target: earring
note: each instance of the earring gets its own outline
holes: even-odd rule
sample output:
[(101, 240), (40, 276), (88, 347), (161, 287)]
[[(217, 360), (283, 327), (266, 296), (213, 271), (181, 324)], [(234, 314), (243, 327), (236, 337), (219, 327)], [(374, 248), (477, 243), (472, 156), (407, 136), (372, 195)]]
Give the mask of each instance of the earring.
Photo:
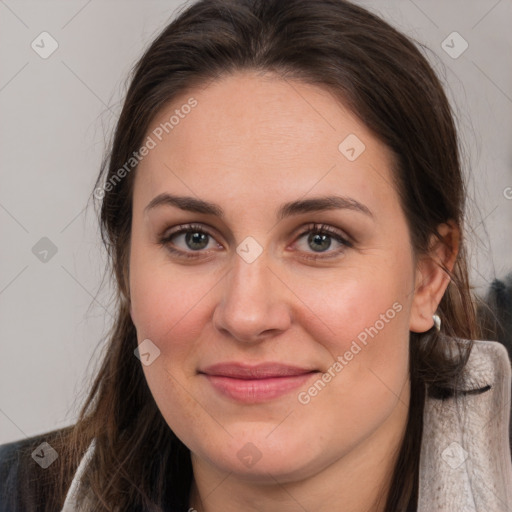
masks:
[(440, 315), (435, 314), (432, 316), (434, 323), (435, 327), (438, 333), (439, 331), (440, 333), (441, 325), (441, 320), (439, 316)]

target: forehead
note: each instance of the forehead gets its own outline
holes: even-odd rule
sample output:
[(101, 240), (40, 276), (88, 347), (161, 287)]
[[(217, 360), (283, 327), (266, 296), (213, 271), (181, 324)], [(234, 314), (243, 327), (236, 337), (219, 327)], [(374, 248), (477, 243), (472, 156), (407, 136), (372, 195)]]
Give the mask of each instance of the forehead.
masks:
[(195, 88), (175, 98), (155, 116), (146, 134), (156, 145), (140, 163), (137, 171), (136, 188), (143, 188), (149, 197), (165, 191), (169, 187), (199, 194), (206, 198), (211, 191), (222, 191), (228, 199), (230, 194), (253, 196), (258, 189), (262, 192), (262, 200), (268, 199), (269, 190), (278, 191), (295, 199), (314, 188), (317, 193), (331, 193), (333, 189), (359, 191), (361, 195), (372, 196), (391, 184), (392, 159), (389, 149), (375, 137), (358, 118), (342, 105), (327, 89), (297, 81), (285, 80), (276, 75), (244, 71)]

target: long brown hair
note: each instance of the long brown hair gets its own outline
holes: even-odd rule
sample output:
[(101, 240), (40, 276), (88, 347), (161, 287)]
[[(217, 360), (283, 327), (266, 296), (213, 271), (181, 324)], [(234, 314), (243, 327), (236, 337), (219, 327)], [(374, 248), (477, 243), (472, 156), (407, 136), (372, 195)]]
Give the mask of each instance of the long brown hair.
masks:
[[(90, 441), (96, 439), (96, 452), (83, 482), (91, 489), (96, 510), (163, 510), (172, 507), (186, 507), (192, 471), (189, 451), (167, 426), (148, 388), (139, 360), (132, 353), (137, 346), (136, 332), (129, 313), (130, 296), (127, 275), (132, 213), (132, 191), (136, 165), (119, 177), (119, 171), (141, 146), (154, 115), (177, 95), (222, 76), (248, 69), (278, 73), (283, 78), (326, 87), (390, 149), (396, 160), (394, 176), (416, 256), (428, 253), (431, 236), (437, 236), (437, 226), (451, 218), (464, 234), (464, 208), (466, 193), (461, 171), (460, 150), (451, 108), (438, 78), (414, 42), (366, 10), (345, 0), (201, 0), (190, 5), (154, 40), (135, 67), (113, 140), (96, 183), (96, 196), (101, 198), (100, 220), (102, 237), (109, 256), (116, 289), (116, 314), (101, 366), (75, 424), (53, 441), (60, 456), (50, 483), (53, 491), (47, 510), (54, 510), (61, 506), (75, 469)], [(422, 429), (422, 412), (426, 394), (446, 397), (447, 390), (454, 390), (472, 345), (460, 343), (459, 357), (449, 360), (443, 349), (443, 336), (473, 340), (477, 337), (473, 300), (468, 283), (467, 260), (462, 236), (454, 271), (445, 270), (452, 278), (437, 310), (442, 320), (441, 337), (434, 330), (410, 334), (411, 401), (407, 428), (386, 502), (386, 512), (415, 511), (418, 488), (418, 467)]]

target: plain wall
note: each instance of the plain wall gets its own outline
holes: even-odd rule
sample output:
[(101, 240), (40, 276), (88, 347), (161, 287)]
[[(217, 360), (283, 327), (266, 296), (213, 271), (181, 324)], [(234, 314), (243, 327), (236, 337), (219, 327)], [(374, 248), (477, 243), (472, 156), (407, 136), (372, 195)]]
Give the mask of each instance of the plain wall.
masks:
[[(8, 1), (0, 2), (0, 240), (0, 444), (73, 424), (84, 397), (112, 318), (108, 287), (98, 294), (105, 265), (95, 214), (89, 199), (111, 129), (119, 113), (127, 75), (141, 52), (165, 25), (182, 1)], [(482, 293), (494, 277), (502, 278), (512, 270), (512, 134), (512, 34), (512, 0), (455, 0), (373, 0), (359, 3), (379, 13), (394, 25), (433, 50), (426, 53), (445, 83), (457, 115), (463, 144), (468, 152), (467, 171), (469, 184), (471, 274), (477, 292)], [(442, 42), (456, 30), (470, 46), (456, 59), (443, 51)], [(30, 45), (34, 40), (41, 52), (51, 50), (51, 39), (38, 37), (45, 30), (58, 44), (57, 50), (44, 60)]]

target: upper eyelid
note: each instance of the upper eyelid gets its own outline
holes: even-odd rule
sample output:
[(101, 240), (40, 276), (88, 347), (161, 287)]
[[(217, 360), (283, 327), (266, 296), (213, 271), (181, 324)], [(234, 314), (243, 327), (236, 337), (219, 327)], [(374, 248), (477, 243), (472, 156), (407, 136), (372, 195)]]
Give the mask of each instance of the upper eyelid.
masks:
[[(167, 238), (178, 235), (183, 234), (190, 231), (198, 231), (203, 232), (208, 235), (212, 237), (217, 238), (214, 234), (219, 232), (216, 229), (208, 225), (205, 225), (201, 223), (192, 223), (188, 224), (180, 224), (175, 226), (171, 229), (167, 228), (164, 230), (159, 238)], [(219, 243), (217, 239), (218, 244)]]

